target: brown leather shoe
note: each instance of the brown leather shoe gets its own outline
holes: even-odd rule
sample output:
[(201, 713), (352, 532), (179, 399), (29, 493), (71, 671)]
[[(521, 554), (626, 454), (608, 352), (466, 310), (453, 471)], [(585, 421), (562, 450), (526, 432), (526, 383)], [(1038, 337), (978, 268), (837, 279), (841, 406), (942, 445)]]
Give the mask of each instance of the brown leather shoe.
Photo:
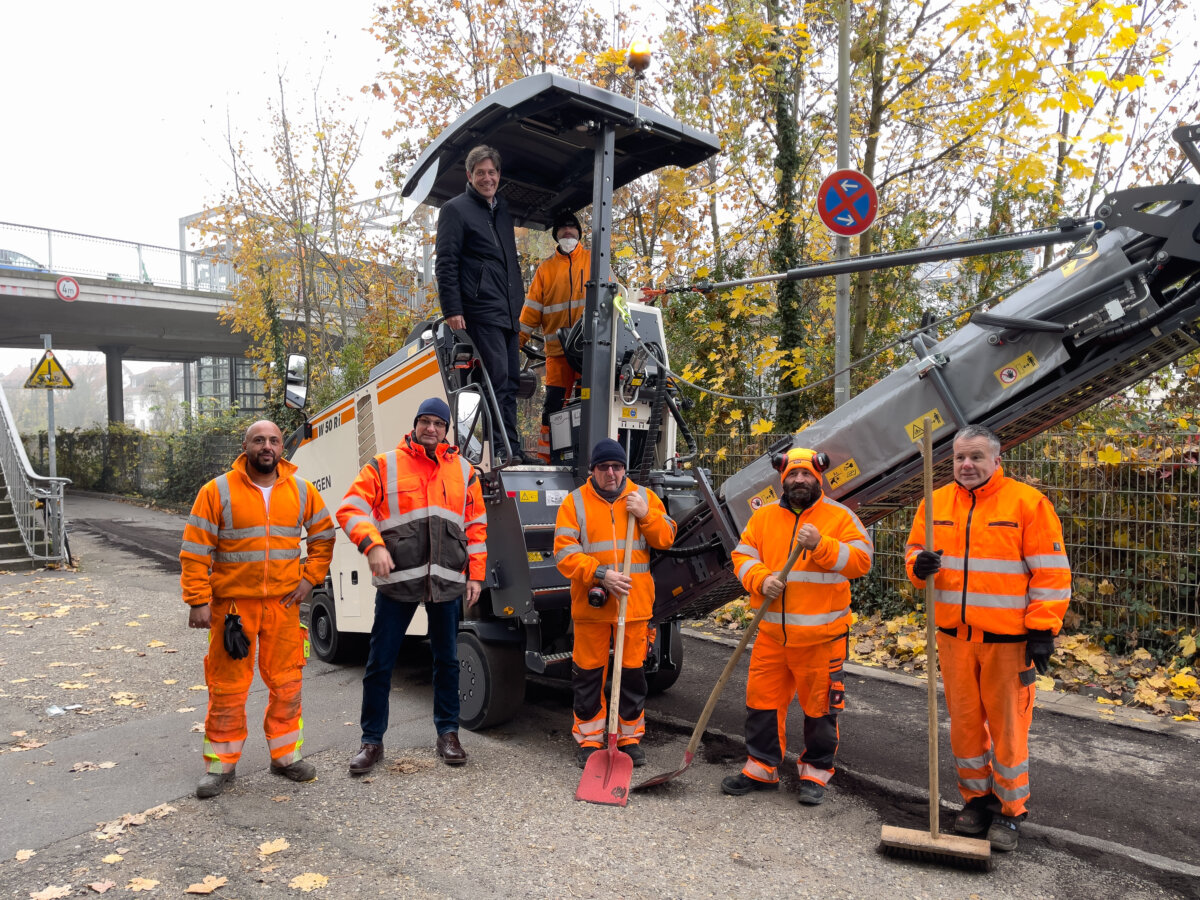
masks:
[(349, 772), (353, 775), (360, 775), (368, 773), (383, 757), (385, 748), (380, 744), (371, 744), (363, 743), (357, 755), (350, 761)]
[(436, 745), (437, 754), (447, 765), (456, 766), (463, 765), (467, 760), (467, 754), (460, 744), (457, 732), (449, 732), (438, 737)]

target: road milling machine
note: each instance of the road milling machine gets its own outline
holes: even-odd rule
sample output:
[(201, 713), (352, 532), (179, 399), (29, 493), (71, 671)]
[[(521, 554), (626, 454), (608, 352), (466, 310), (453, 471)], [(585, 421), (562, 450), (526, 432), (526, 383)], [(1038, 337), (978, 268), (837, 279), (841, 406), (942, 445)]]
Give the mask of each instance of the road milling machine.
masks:
[[(464, 190), (466, 153), (480, 143), (499, 149), (503, 162), (500, 188), (518, 225), (547, 228), (558, 211), (591, 208), (591, 262), (584, 314), (574, 336), (582, 357), (582, 389), (551, 422), (551, 465), (513, 465), (492, 388), (469, 338), (435, 316), (417, 326), (399, 351), (373, 369), (366, 384), (315, 414), (289, 439), (290, 457), (335, 508), (364, 464), (403, 440), (423, 399), (442, 396), (453, 410), (452, 438), (480, 474), (488, 514), (487, 579), (478, 606), (464, 611), (459, 634), (461, 725), (474, 730), (506, 721), (520, 708), (527, 673), (568, 677), (572, 641), (569, 586), (554, 566), (553, 539), (557, 507), (587, 476), (588, 450), (601, 437), (617, 437), (629, 453), (629, 477), (659, 494), (679, 527), (675, 547), (651, 557), (656, 596), (646, 668), (651, 690), (667, 689), (684, 665), (680, 621), (702, 616), (742, 594), (729, 557), (752, 510), (775, 499), (779, 481), (770, 456), (800, 444), (828, 453), (827, 491), (870, 524), (920, 495), (920, 425), (927, 414), (933, 421), (938, 478), (948, 481), (951, 437), (963, 424), (984, 423), (1010, 447), (1149, 375), (1200, 346), (1194, 325), (1200, 317), (1200, 188), (1186, 182), (1120, 191), (1105, 198), (1092, 218), (1064, 222), (1046, 231), (808, 266), (756, 280), (804, 279), (1060, 243), (1075, 244), (1065, 258), (943, 339), (928, 325), (908, 336), (914, 358), (796, 436), (788, 438), (714, 489), (706, 469), (686, 465), (696, 450), (670, 370), (661, 310), (623, 298), (611, 272), (612, 192), (659, 167), (691, 167), (719, 151), (719, 140), (620, 95), (556, 75), (542, 74), (510, 84), (479, 102), (434, 140), (415, 164), (401, 192), (411, 200), (437, 208)], [(310, 632), (318, 656), (336, 662), (360, 648), (372, 625), (375, 592), (365, 559), (340, 531), (329, 576), (311, 597)], [(1200, 126), (1176, 129), (1175, 138), (1198, 171)], [(691, 290), (716, 291), (744, 282), (690, 285)], [(424, 618), (418, 614), (410, 631), (423, 634)]]

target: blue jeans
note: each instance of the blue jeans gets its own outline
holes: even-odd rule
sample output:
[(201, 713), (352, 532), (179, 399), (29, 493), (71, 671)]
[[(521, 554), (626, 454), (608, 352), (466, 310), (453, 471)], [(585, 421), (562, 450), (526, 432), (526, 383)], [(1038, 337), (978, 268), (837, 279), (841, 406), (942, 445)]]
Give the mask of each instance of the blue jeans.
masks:
[[(363, 679), (363, 695), (361, 715), (362, 743), (380, 745), (388, 726), (390, 688), (392, 671), (404, 637), (418, 604), (391, 600), (377, 592), (368, 659)], [(433, 659), (432, 669), (433, 679), (434, 722), (438, 736), (457, 731), (460, 705), (459, 690), (459, 668), (456, 644), (460, 599), (425, 604), (429, 627), (429, 636)]]

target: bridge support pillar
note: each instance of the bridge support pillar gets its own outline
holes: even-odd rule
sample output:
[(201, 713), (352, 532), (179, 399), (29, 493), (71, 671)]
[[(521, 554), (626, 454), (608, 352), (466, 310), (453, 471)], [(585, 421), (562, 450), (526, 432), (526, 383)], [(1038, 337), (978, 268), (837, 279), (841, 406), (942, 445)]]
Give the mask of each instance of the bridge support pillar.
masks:
[(108, 423), (117, 423), (124, 424), (125, 420), (123, 396), (123, 354), (130, 348), (122, 345), (109, 345), (98, 348), (105, 353)]

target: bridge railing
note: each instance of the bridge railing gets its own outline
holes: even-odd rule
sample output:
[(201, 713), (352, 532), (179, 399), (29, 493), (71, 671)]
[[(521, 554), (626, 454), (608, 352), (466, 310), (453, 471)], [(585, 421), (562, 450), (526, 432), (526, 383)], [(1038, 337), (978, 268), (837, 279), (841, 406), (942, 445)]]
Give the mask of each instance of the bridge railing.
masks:
[(0, 222), (0, 268), (40, 271), (201, 291), (230, 292), (236, 283), (237, 276), (227, 256), (219, 252), (182, 251), (174, 248), (5, 222)]
[(31, 467), (4, 392), (0, 385), (0, 466), (18, 528), (27, 551), (33, 560), (70, 563), (63, 503), (64, 488), (70, 479), (41, 476), (35, 473)]

